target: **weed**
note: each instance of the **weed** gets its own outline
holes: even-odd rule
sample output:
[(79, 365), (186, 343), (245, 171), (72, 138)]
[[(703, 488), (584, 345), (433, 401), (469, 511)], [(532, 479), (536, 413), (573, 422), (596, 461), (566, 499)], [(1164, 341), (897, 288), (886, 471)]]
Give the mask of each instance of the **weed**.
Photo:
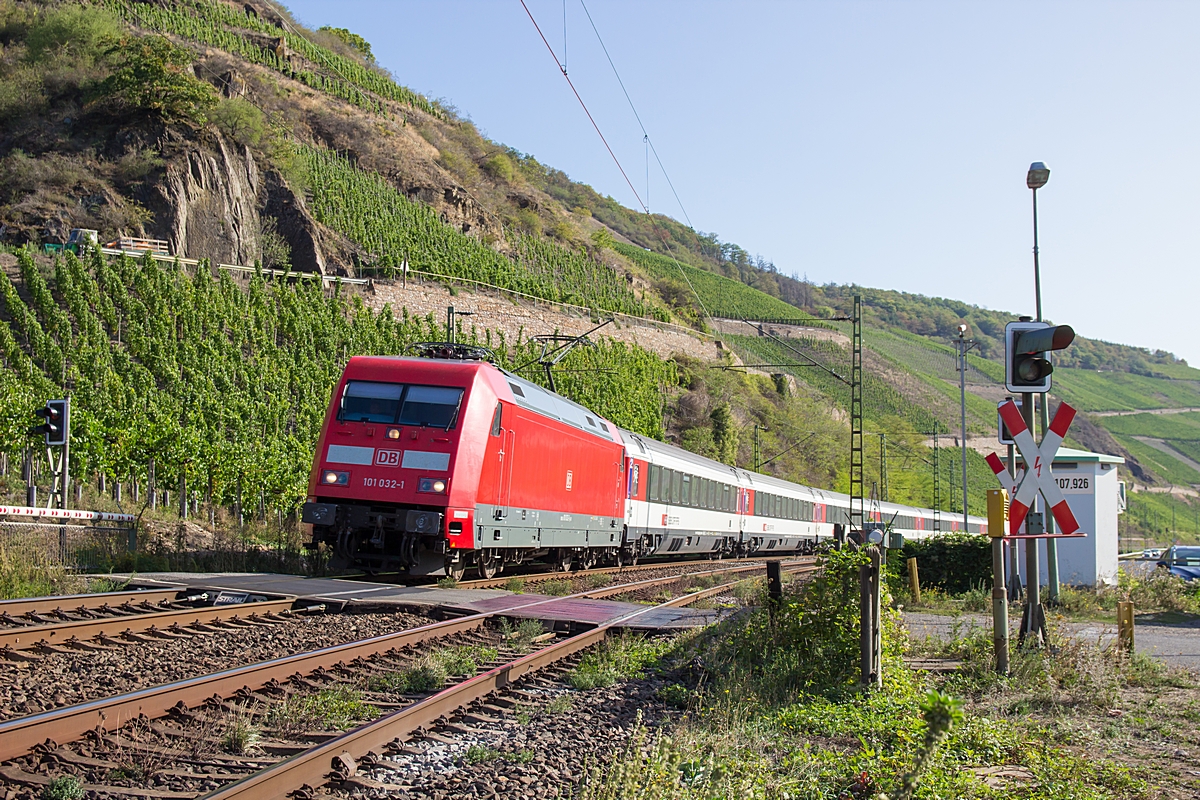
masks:
[(568, 675), (568, 682), (576, 689), (585, 690), (610, 686), (621, 680), (628, 680), (640, 677), (648, 667), (658, 661), (670, 645), (664, 640), (651, 640), (635, 634), (623, 634), (618, 637), (607, 639), (594, 650), (588, 653)]
[(285, 736), (297, 734), (307, 730), (339, 730), (349, 728), (354, 722), (376, 716), (373, 707), (363, 701), (359, 692), (344, 684), (319, 691), (315, 694), (300, 696), (294, 695), (273, 707), (267, 716), (267, 725)]
[(85, 794), (82, 781), (74, 775), (64, 775), (54, 779), (49, 783), (45, 785), (41, 793), (42, 800), (83, 800)]
[(220, 747), (223, 752), (235, 755), (244, 755), (256, 746), (260, 738), (260, 732), (250, 716), (243, 711), (236, 714), (231, 714), (226, 717), (220, 739)]
[(554, 715), (568, 713), (573, 707), (573, 700), (569, 694), (560, 694), (547, 703), (542, 709), (544, 713)]
[(515, 594), (520, 594), (524, 592), (526, 580), (522, 577), (511, 577), (506, 581), (505, 586), (506, 590)]
[(526, 653), (532, 648), (533, 640), (547, 632), (540, 621), (534, 620), (521, 620), (515, 627), (508, 618), (501, 618), (499, 624), (499, 632), (501, 636), (508, 640), (512, 649), (519, 653)]
[(611, 585), (613, 581), (611, 574), (605, 573), (591, 573), (583, 576), (583, 582), (585, 589), (596, 589)]
[(572, 586), (570, 580), (562, 579), (553, 579), (540, 582), (536, 586), (537, 593), (553, 596), (564, 596), (570, 593)]
[(447, 589), (453, 589), (458, 587), (458, 580), (450, 576), (446, 576), (439, 579), (437, 583), (438, 588)]
[(692, 696), (692, 692), (687, 687), (680, 684), (670, 684), (660, 688), (656, 692), (656, 697), (668, 705), (680, 709), (686, 709)]
[(465, 755), (466, 762), (470, 764), (475, 764), (491, 762), (500, 759), (502, 754), (497, 750), (493, 748), (477, 745), (471, 745), (468, 749)]

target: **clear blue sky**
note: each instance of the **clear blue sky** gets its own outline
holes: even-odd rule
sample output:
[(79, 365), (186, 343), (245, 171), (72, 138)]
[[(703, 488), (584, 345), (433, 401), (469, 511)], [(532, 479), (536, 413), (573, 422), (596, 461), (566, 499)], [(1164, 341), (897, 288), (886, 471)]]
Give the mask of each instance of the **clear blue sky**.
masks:
[[(1044, 311), (1049, 319), (1072, 324), (1081, 335), (1171, 351), (1200, 367), (1200, 278), (1195, 247), (1200, 224), (1200, 99), (1198, 95), (1200, 2), (637, 2), (591, 0), (587, 5), (694, 225), (817, 282), (851, 283), (943, 296), (1016, 313), (1033, 313), (1030, 193), (1023, 180), (1030, 161), (1045, 160), (1053, 174), (1039, 196)], [(402, 84), (455, 105), (493, 139), (519, 149), (634, 208), (636, 201), (588, 122), (518, 0), (292, 1), (287, 5), (304, 24), (345, 26), (369, 39), (379, 60)], [(646, 195), (646, 161), (641, 134), (578, 0), (566, 0), (566, 67), (640, 193)], [(563, 56), (563, 0), (525, 0), (554, 48)], [(684, 219), (661, 174), (650, 164), (650, 209)]]

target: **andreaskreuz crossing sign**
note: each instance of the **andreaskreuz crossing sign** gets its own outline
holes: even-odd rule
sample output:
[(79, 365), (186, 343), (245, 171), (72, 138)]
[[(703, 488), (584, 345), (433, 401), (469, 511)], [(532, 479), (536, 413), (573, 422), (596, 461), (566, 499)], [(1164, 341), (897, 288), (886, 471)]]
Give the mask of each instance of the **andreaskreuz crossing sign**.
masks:
[(1039, 448), (1017, 405), (1010, 400), (999, 407), (1000, 415), (1025, 463), (1025, 468), (1019, 480), (1012, 478), (996, 454), (989, 454), (987, 461), (1011, 497), (1009, 516), (1009, 535), (1017, 536), (1039, 490), (1045, 499), (1063, 535), (1077, 534), (1079, 526), (1052, 472), (1051, 466), (1076, 412), (1072, 407), (1065, 403), (1060, 405)]

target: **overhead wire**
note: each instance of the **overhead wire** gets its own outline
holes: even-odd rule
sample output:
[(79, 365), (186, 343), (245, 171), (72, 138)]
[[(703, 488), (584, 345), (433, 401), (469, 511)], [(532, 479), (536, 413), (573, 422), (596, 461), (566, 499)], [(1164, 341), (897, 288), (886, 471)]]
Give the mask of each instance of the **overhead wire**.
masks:
[(543, 33), (524, 0), (520, 0), (522, 6), (526, 12), (546, 47), (555, 61), (571, 89), (623, 177), (640, 206), (649, 212), (627, 174), (599, 127), (590, 111), (574, 85), (554, 50)]
[[(564, 77), (607, 150), (610, 156), (618, 168), (638, 203), (647, 216), (652, 226), (659, 227), (652, 217), (647, 203), (643, 201), (633, 185), (627, 173), (604, 136), (586, 104), (571, 80), (564, 66), (548, 41), (524, 0), (520, 0), (521, 4), (526, 12), (546, 47), (554, 59)], [(713, 320), (712, 314), (704, 303), (682, 266), (672, 251), (671, 245), (668, 239), (663, 239), (668, 252), (668, 256), (674, 261), (681, 275), (706, 317), (711, 323)], [(638, 122), (643, 131), (645, 140), (658, 161), (661, 169), (662, 164), (639, 118)], [(664, 170), (664, 175), (674, 194), (674, 188)], [(680, 202), (680, 207), (687, 219), (687, 214)], [(618, 82), (621, 82), (619, 74), (617, 74)], [(634, 109), (635, 118), (637, 116), (636, 108)], [(612, 64), (611, 57), (609, 57), (610, 66)], [(602, 39), (600, 46), (604, 47)], [(592, 22), (593, 30), (595, 30), (595, 26)], [(647, 170), (647, 184), (648, 182), (648, 168)], [(689, 226), (691, 226), (690, 219), (688, 219)], [(625, 92), (628, 101), (628, 92)], [(588, 16), (591, 22), (590, 12)]]

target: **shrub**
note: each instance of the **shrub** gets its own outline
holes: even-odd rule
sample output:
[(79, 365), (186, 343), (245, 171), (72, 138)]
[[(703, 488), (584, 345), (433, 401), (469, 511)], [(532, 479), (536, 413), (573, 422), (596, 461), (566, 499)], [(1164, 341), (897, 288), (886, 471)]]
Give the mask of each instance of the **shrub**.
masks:
[(247, 100), (240, 98), (232, 98), (218, 103), (211, 112), (210, 119), (222, 133), (243, 146), (255, 146), (259, 144), (266, 129), (265, 118), (261, 110)]
[(330, 34), (345, 43), (363, 56), (369, 61), (374, 62), (375, 58), (372, 52), (370, 43), (360, 35), (354, 33), (344, 28), (336, 28), (329, 26), (322, 26), (319, 31)]
[(190, 71), (192, 56), (189, 50), (178, 47), (162, 36), (149, 36), (121, 43), (109, 50), (115, 59), (114, 72), (97, 86), (95, 100), (100, 103), (111, 103), (130, 111), (144, 111), (154, 113), (168, 122), (190, 121), (199, 124), (206, 122), (208, 112), (217, 104), (216, 91), (211, 85), (196, 78)]
[(511, 183), (515, 176), (515, 169), (510, 159), (503, 153), (496, 153), (484, 161), (483, 165), (483, 169), (488, 175), (497, 180), (507, 183)]
[(961, 594), (980, 587), (991, 588), (991, 540), (985, 536), (960, 532), (905, 542), (902, 554), (889, 550), (889, 571), (894, 575), (906, 575), (901, 560), (916, 556), (918, 562), (921, 585), (938, 587), (951, 594)]
[(100, 59), (110, 46), (120, 38), (121, 26), (116, 17), (104, 8), (69, 4), (60, 7), (44, 15), (29, 28), (26, 40), (28, 58), (34, 63), (43, 62), (62, 55), (66, 55), (84, 64), (89, 65)]

